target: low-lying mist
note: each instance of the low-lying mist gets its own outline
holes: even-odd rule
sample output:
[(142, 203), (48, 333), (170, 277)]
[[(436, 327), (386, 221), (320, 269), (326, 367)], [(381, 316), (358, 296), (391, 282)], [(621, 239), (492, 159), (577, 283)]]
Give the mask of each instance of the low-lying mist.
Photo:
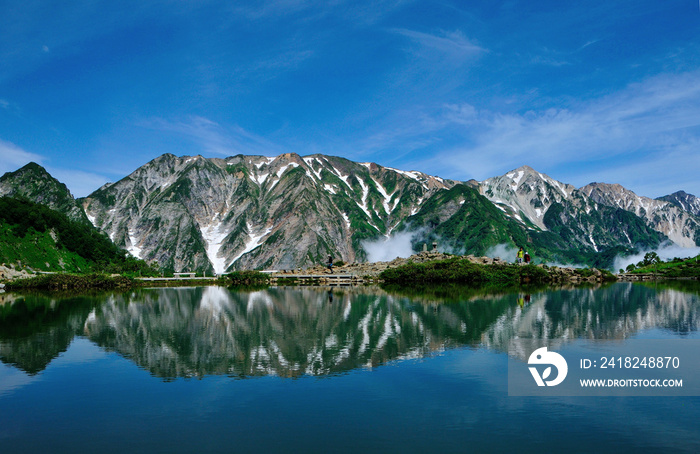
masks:
[(626, 256), (617, 256), (614, 261), (613, 270), (616, 272), (621, 269), (625, 270), (630, 264), (636, 264), (644, 259), (645, 255), (650, 252), (655, 252), (662, 261), (667, 261), (676, 257), (683, 258), (688, 258), (697, 256), (700, 252), (700, 247), (686, 248), (679, 246), (674, 243), (662, 245), (659, 248), (651, 250), (645, 250), (637, 254)]
[(367, 260), (370, 262), (381, 262), (390, 261), (398, 257), (402, 258), (406, 258), (413, 255), (412, 239), (420, 232), (412, 232), (404, 231), (393, 235), (375, 240), (364, 240), (361, 244), (367, 254)]

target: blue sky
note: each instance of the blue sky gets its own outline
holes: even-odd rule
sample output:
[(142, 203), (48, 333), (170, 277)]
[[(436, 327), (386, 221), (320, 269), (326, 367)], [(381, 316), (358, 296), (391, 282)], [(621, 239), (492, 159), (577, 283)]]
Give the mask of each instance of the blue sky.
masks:
[(62, 2), (0, 0), (0, 173), (15, 170), (31, 160), (42, 164), (77, 196), (85, 196), (107, 181), (116, 181), (162, 153), (224, 157), (240, 154), (322, 153), (460, 180), (485, 179), (525, 165), (578, 187), (594, 181), (621, 184), (641, 195), (656, 197), (682, 189), (700, 196), (700, 10), (697, 0), (637, 1), (404, 1), (282, 0), (273, 2), (85, 0)]

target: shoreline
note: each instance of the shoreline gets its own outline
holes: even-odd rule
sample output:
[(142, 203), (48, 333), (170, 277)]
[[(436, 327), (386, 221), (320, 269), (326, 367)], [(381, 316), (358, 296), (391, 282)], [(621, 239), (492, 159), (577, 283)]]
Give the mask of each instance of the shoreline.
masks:
[[(51, 291), (101, 289), (107, 290), (146, 287), (197, 286), (216, 285), (224, 286), (241, 285), (353, 285), (380, 284), (386, 282), (406, 285), (429, 282), (438, 283), (461, 282), (468, 284), (490, 283), (506, 285), (506, 280), (488, 279), (493, 275), (503, 275), (512, 280), (508, 284), (526, 284), (534, 282), (545, 284), (585, 284), (607, 282), (632, 282), (674, 280), (698, 280), (694, 277), (668, 277), (654, 273), (632, 273), (614, 274), (594, 268), (581, 269), (540, 264), (513, 264), (496, 257), (457, 256), (435, 252), (422, 252), (407, 258), (397, 258), (388, 262), (375, 262), (344, 264), (329, 269), (325, 266), (319, 265), (305, 269), (265, 271), (236, 271), (223, 276), (209, 277), (145, 277), (131, 278), (120, 275), (44, 273), (32, 276), (22, 269), (14, 279), (5, 279), (3, 285), (6, 291), (39, 289)], [(469, 276), (451, 279), (451, 275), (459, 267), (466, 267), (480, 276), (469, 282)], [(400, 272), (413, 268), (413, 275), (401, 277)], [(428, 278), (421, 274), (429, 271), (433, 274)], [(435, 268), (440, 268), (440, 273), (435, 273)], [(520, 282), (512, 282), (515, 277)]]

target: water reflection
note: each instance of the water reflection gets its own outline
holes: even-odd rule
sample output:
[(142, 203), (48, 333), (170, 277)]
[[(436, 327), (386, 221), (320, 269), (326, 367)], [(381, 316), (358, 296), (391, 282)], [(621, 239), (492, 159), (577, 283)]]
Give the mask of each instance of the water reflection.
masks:
[(680, 336), (698, 331), (700, 305), (697, 285), (686, 284), (661, 287), (627, 284), (617, 284), (602, 288), (595, 287), (548, 290), (531, 288), (500, 291), (446, 287), (419, 290), (366, 288), (274, 288), (252, 291), (233, 291), (219, 287), (151, 289), (89, 297), (58, 298), (35, 296), (4, 295), (0, 307), (0, 360), (33, 375), (41, 371), (79, 335), (110, 351), (116, 352), (165, 380), (181, 377), (201, 377), (211, 374), (239, 377), (274, 375), (289, 377), (336, 374), (362, 367), (373, 367), (390, 360), (423, 356), (455, 346), (485, 346), (505, 353), (512, 338), (547, 339), (562, 342), (575, 338), (620, 339), (650, 328), (660, 328)]

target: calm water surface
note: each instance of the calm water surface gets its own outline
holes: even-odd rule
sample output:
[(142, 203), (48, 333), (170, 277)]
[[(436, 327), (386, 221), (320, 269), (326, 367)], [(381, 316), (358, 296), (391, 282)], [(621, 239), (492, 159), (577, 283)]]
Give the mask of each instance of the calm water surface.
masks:
[(255, 291), (238, 291), (215, 287), (148, 289), (125, 294), (68, 297), (0, 294), (0, 453), (71, 452), (700, 452), (700, 397), (509, 397), (507, 383), (508, 343), (515, 337), (575, 342), (579, 339), (700, 338), (700, 289), (695, 282), (653, 286), (618, 284), (602, 288), (528, 290), (500, 293), (453, 288), (413, 291), (370, 288), (273, 288)]

